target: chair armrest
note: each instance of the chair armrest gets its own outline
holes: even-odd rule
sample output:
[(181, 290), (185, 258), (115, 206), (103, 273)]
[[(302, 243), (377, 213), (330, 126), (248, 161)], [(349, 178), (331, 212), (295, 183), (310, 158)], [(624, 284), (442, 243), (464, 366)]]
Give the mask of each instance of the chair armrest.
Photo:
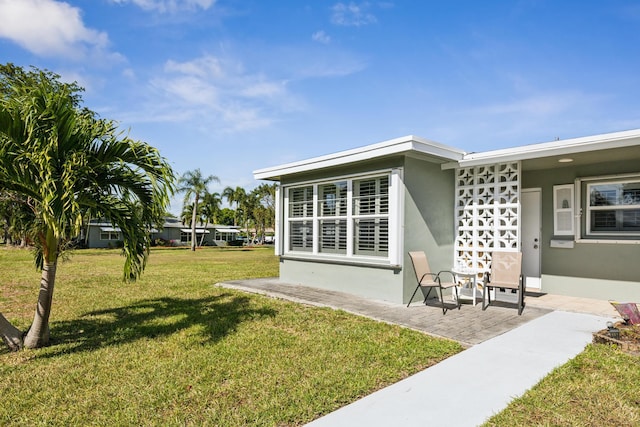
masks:
[(422, 282), (423, 279), (428, 276), (431, 276), (432, 280), (434, 280), (434, 281), (438, 279), (438, 274), (432, 273), (426, 273), (422, 275), (419, 282)]
[(438, 272), (437, 276), (439, 277), (444, 273), (451, 275), (453, 283), (457, 281), (457, 277), (455, 273), (452, 271), (447, 270), (443, 270), (439, 272)]

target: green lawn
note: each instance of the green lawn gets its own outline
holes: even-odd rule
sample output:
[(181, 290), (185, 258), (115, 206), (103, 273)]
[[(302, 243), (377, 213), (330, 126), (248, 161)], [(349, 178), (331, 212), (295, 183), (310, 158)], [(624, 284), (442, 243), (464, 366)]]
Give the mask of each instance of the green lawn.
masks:
[[(328, 309), (321, 309), (215, 287), (216, 282), (241, 278), (277, 276), (278, 260), (267, 247), (248, 250), (205, 248), (194, 253), (184, 249), (155, 249), (142, 280), (131, 284), (121, 282), (123, 259), (117, 250), (85, 250), (75, 252), (68, 262), (59, 265), (51, 324), (52, 344), (49, 348), (10, 353), (0, 349), (0, 425), (207, 425), (228, 426), (251, 425), (301, 425), (462, 350), (453, 342), (431, 338), (420, 333)], [(30, 324), (36, 300), (39, 277), (28, 250), (0, 250), (0, 312), (23, 329)]]
[(579, 355), (561, 367), (555, 370), (522, 397), (513, 401), (506, 409), (489, 420), (485, 425), (510, 427), (521, 426), (640, 426), (640, 357), (626, 354), (616, 348), (603, 344), (591, 344)]

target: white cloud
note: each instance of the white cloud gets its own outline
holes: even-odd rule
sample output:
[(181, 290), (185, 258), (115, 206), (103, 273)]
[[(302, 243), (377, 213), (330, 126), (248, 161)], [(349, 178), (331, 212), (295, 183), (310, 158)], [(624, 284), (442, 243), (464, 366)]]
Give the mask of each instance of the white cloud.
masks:
[(323, 31), (322, 30), (316, 32), (312, 34), (312, 40), (321, 43), (326, 44), (330, 43), (331, 39), (331, 37)]
[(543, 93), (521, 98), (510, 102), (501, 103), (485, 106), (477, 111), (487, 115), (504, 115), (513, 114), (524, 117), (531, 116), (550, 116), (565, 112), (570, 110), (585, 102), (589, 102), (589, 99), (583, 95), (578, 93), (566, 92), (568, 93)]
[(313, 56), (304, 55), (303, 60), (297, 61), (291, 67), (295, 75), (299, 79), (335, 77), (340, 77), (355, 74), (367, 68), (368, 62), (364, 59), (343, 51), (333, 51), (331, 52), (323, 52)]
[(218, 130), (234, 131), (252, 129), (268, 126), (277, 120), (276, 116), (283, 111), (296, 110), (299, 106), (287, 89), (286, 82), (271, 79), (259, 73), (246, 72), (241, 64), (233, 60), (207, 55), (190, 61), (180, 62), (170, 60), (165, 63), (163, 74), (151, 80), (151, 84), (162, 99), (153, 103), (153, 117), (147, 120), (169, 119), (173, 121), (196, 121), (201, 125)]
[(149, 11), (153, 11), (163, 13), (170, 13), (182, 10), (194, 10), (199, 8), (205, 10), (209, 9), (210, 7), (214, 5), (216, 0), (111, 0), (112, 2), (120, 4), (121, 3), (132, 3), (144, 10)]
[(219, 79), (225, 77), (223, 67), (219, 58), (211, 56), (206, 56), (193, 61), (180, 63), (172, 60), (168, 60), (165, 65), (165, 72), (176, 73), (194, 76), (200, 78), (214, 78)]
[(62, 56), (75, 59), (82, 59), (89, 55), (110, 55), (115, 58), (120, 56), (116, 54), (108, 54), (107, 49), (109, 42), (107, 34), (87, 27), (83, 23), (80, 9), (64, 2), (52, 0), (0, 0), (0, 37), (9, 39), (33, 53), (42, 56)]
[(338, 25), (347, 26), (361, 26), (376, 23), (377, 21), (376, 17), (368, 11), (370, 4), (366, 2), (359, 4), (351, 2), (349, 4), (339, 3), (335, 4), (331, 9), (332, 13), (331, 22)]
[(216, 87), (205, 80), (197, 77), (180, 75), (169, 79), (162, 80), (162, 89), (170, 95), (179, 99), (192, 106), (215, 106), (218, 100), (217, 93), (218, 91)]

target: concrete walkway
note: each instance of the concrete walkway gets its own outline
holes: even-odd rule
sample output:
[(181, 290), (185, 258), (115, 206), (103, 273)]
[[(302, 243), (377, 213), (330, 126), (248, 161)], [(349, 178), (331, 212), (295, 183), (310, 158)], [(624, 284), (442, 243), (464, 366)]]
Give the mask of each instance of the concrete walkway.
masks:
[(472, 347), (398, 383), (392, 385), (308, 424), (314, 427), (329, 426), (333, 427), (362, 425), (372, 426), (477, 426), (505, 408), (511, 400), (522, 395), (555, 368), (563, 364), (581, 352), (592, 337), (591, 333), (604, 327), (607, 319), (592, 315), (556, 311), (549, 313), (513, 330)]
[(451, 309), (443, 316), (440, 307), (415, 304), (408, 308), (401, 305), (369, 300), (348, 294), (282, 283), (274, 279), (256, 279), (222, 283), (218, 285), (319, 306), (327, 306), (459, 341), (469, 348), (421, 372), (348, 405), (309, 424), (313, 427), (366, 425), (370, 427), (395, 425), (410, 426), (475, 426), (481, 424), (492, 415), (504, 409), (513, 398), (520, 396), (554, 369), (577, 355), (592, 339), (592, 332), (605, 328), (607, 321), (614, 319), (616, 313), (606, 301), (540, 295), (527, 297), (525, 309), (521, 317), (513, 307), (492, 306), (483, 312), (480, 305), (463, 304), (461, 310)]

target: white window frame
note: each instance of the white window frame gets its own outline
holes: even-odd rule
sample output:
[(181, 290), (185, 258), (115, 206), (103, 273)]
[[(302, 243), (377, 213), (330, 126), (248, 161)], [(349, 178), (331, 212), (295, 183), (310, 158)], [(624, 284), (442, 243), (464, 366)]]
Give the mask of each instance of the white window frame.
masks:
[(586, 215), (585, 228), (587, 236), (614, 236), (627, 237), (640, 236), (640, 231), (611, 230), (595, 231), (591, 229), (591, 217), (593, 212), (608, 210), (613, 210), (617, 214), (626, 210), (635, 210), (640, 209), (640, 203), (621, 204), (617, 204), (606, 206), (591, 206), (591, 192), (593, 188), (597, 186), (616, 185), (628, 183), (636, 183), (640, 185), (640, 176), (636, 175), (635, 177), (622, 178), (618, 179), (612, 179), (592, 180), (586, 184), (585, 205)]
[[(575, 209), (574, 184), (567, 184), (563, 185), (553, 185), (553, 200), (554, 222), (554, 236), (575, 236)], [(568, 216), (570, 228), (561, 228), (561, 224), (565, 224), (568, 222), (559, 220), (564, 216)]]
[[(316, 187), (318, 190), (317, 199), (318, 235), (314, 237), (318, 245), (318, 252), (326, 253), (347, 254), (349, 212), (348, 208), (350, 185), (353, 181), (343, 180), (337, 180), (326, 183), (319, 183)], [(328, 224), (327, 231), (333, 228), (334, 236), (334, 247), (324, 246), (323, 221)], [(335, 194), (328, 192), (325, 193), (324, 188), (332, 185), (337, 188)], [(325, 203), (334, 203), (333, 212), (325, 207)], [(341, 187), (344, 193), (344, 197), (338, 197), (340, 192)], [(334, 195), (335, 198), (320, 197)]]
[[(284, 188), (285, 198), (284, 208), (285, 212), (284, 230), (285, 236), (285, 241), (283, 242), (285, 253), (293, 252), (296, 253), (313, 253), (317, 252), (317, 248), (315, 244), (315, 216), (317, 199), (316, 195), (317, 191), (317, 184), (312, 184), (306, 183), (304, 184), (291, 186)], [(311, 191), (311, 199), (304, 198), (302, 201), (296, 203), (301, 203), (302, 215), (292, 215), (292, 211), (290, 203), (291, 190), (298, 189), (304, 189), (305, 194), (310, 187)], [(291, 234), (291, 226), (298, 223), (308, 231), (311, 227), (310, 240), (305, 233), (302, 240), (305, 249), (292, 249)], [(309, 211), (308, 204), (311, 208)]]
[[(282, 222), (278, 228), (282, 237), (281, 241), (276, 248), (276, 254), (297, 258), (308, 258), (332, 260), (340, 260), (348, 262), (382, 264), (396, 267), (401, 265), (402, 257), (401, 245), (403, 241), (401, 221), (403, 210), (403, 201), (402, 168), (375, 171), (365, 174), (357, 174), (334, 177), (324, 180), (300, 182), (283, 186), (280, 192), (282, 206), (277, 207), (281, 212)], [(355, 233), (354, 221), (360, 216), (354, 214), (353, 207), (354, 185), (355, 181), (377, 178), (387, 175), (388, 179), (388, 189), (387, 198), (388, 208), (387, 213), (366, 216), (373, 218), (386, 218), (388, 222), (387, 254), (383, 256), (365, 255), (357, 255), (354, 247)], [(347, 226), (346, 249), (345, 253), (338, 253), (322, 252), (319, 247), (320, 220), (328, 218), (319, 214), (318, 186), (347, 181), (347, 216), (339, 216), (340, 220), (345, 217)], [(293, 219), (290, 215), (289, 197), (291, 189), (312, 186), (313, 190), (313, 211), (312, 216), (304, 218), (312, 221), (312, 228), (313, 246), (311, 251), (292, 250), (290, 244), (290, 223), (299, 219)]]
[[(391, 178), (388, 176), (383, 176), (368, 177), (351, 180), (352, 187), (354, 183), (361, 183), (368, 182), (373, 183), (374, 188), (373, 193), (366, 193), (361, 189), (356, 197), (356, 189), (352, 188), (351, 204), (353, 208), (350, 217), (355, 231), (351, 234), (354, 244), (354, 254), (376, 256), (378, 252), (386, 252), (385, 257), (388, 257), (389, 245), (389, 190)], [(355, 232), (358, 224), (373, 224), (371, 232), (367, 237)], [(372, 250), (370, 251), (358, 247), (355, 243), (361, 239), (362, 243), (372, 245)], [(386, 178), (386, 193), (382, 191), (381, 178)], [(385, 220), (387, 224), (386, 230), (387, 234), (383, 237), (383, 229), (381, 225)], [(386, 237), (386, 250), (383, 250), (379, 247)], [(384, 193), (386, 196), (386, 203), (383, 207), (382, 201)], [(354, 209), (362, 203), (363, 207), (359, 209)]]
[(631, 236), (619, 234), (588, 234), (589, 223), (588, 222), (586, 205), (589, 203), (590, 198), (586, 188), (588, 183), (596, 183), (608, 181), (635, 181), (640, 180), (640, 172), (604, 176), (584, 177), (576, 178), (574, 184), (575, 184), (576, 214), (576, 242), (583, 244), (629, 244), (633, 245), (640, 244), (640, 236)]

